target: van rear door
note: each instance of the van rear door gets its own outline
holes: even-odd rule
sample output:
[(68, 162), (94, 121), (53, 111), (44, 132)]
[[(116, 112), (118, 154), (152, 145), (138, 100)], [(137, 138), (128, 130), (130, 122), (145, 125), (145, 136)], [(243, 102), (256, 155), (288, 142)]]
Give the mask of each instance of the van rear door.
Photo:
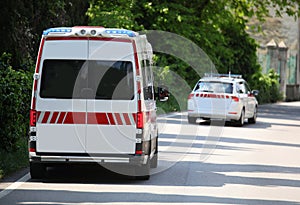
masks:
[(41, 62), (41, 80), (39, 80), (39, 94), (36, 101), (37, 119), (37, 152), (44, 153), (77, 153), (126, 154), (134, 154), (136, 143), (136, 125), (135, 121), (137, 110), (137, 100), (135, 96), (135, 67), (134, 52), (131, 40), (114, 38), (110, 39), (80, 37), (62, 38), (49, 37), (45, 41)]
[(136, 143), (136, 128), (135, 117), (137, 110), (137, 100), (135, 96), (134, 55), (133, 45), (131, 40), (114, 38), (109, 40), (98, 38), (89, 40), (89, 67), (88, 71), (89, 75), (88, 86), (95, 94), (92, 98), (87, 99), (87, 122), (86, 151), (90, 154), (134, 154)]
[(76, 89), (76, 85), (81, 88), (86, 86), (80, 84), (85, 83), (83, 79), (85, 74), (87, 64), (86, 62), (88, 50), (88, 41), (75, 38), (70, 38), (66, 40), (59, 38), (54, 38), (50, 37), (45, 39), (40, 65), (40, 78), (36, 95), (37, 125), (36, 123), (37, 135), (37, 152), (50, 153), (84, 153), (86, 140), (85, 136), (86, 132), (86, 100), (81, 98), (81, 89)]

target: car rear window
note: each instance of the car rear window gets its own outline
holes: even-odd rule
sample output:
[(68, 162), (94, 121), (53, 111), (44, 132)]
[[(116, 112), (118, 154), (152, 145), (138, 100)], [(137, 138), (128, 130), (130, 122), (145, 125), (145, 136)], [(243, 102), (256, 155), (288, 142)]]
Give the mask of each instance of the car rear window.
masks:
[(48, 60), (44, 60), (43, 65), (40, 92), (40, 96), (43, 98), (51, 98), (72, 99), (70, 98), (91, 99), (116, 100), (132, 100), (134, 97), (134, 91), (133, 70), (132, 63), (128, 61), (111, 61), (89, 60), (58, 60), (50, 59)]
[(196, 92), (202, 92), (219, 93), (225, 93), (232, 94), (233, 92), (233, 84), (231, 83), (222, 82), (208, 81), (199, 81), (194, 90)]

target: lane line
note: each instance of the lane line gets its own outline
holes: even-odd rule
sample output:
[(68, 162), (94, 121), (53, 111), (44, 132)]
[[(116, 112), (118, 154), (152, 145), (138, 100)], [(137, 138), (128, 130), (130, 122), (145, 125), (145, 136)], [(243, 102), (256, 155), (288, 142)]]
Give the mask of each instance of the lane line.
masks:
[(23, 184), (30, 179), (30, 174), (28, 173), (26, 174), (15, 182), (10, 185), (0, 192), (0, 199), (7, 195), (19, 187)]

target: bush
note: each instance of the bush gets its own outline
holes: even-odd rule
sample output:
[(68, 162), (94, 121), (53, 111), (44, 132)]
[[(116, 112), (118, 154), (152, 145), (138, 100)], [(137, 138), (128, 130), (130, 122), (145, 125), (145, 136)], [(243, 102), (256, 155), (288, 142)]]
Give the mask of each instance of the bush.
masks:
[(32, 82), (31, 78), (32, 74), (21, 70), (16, 71), (10, 66), (9, 62), (12, 56), (4, 52), (1, 57), (0, 62), (0, 126), (0, 140), (1, 138), (0, 150), (11, 152), (17, 149), (17, 143), (20, 138), (25, 138), (27, 135), (29, 119), (30, 98), (31, 94), (31, 86)]
[(20, 138), (16, 143), (16, 147), (14, 151), (13, 152), (9, 152), (0, 149), (0, 179), (9, 174), (14, 172), (15, 171), (28, 166), (28, 154), (27, 139), (25, 138)]
[(252, 89), (259, 90), (259, 94), (257, 97), (257, 99), (260, 104), (269, 103), (274, 103), (283, 99), (283, 96), (279, 89), (279, 76), (272, 68), (267, 74), (263, 74), (260, 69), (259, 71), (252, 75), (250, 83), (252, 88)]

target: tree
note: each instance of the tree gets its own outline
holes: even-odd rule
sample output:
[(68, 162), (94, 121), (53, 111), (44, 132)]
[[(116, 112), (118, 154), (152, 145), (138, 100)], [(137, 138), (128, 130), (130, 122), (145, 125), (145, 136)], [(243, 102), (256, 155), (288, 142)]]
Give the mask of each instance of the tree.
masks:
[(45, 1), (23, 0), (25, 1), (17, 0), (2, 0), (0, 3), (1, 11), (0, 26), (2, 30), (0, 34), (1, 44), (0, 51), (0, 55), (5, 52), (12, 54), (12, 58), (11, 63), (14, 68), (24, 68), (23, 65), (32, 64), (35, 60), (37, 53), (42, 31), (50, 27), (61, 26), (71, 26), (79, 24), (87, 24), (87, 18), (85, 14), (88, 7), (88, 0), (80, 1), (82, 0), (61, 0)]

